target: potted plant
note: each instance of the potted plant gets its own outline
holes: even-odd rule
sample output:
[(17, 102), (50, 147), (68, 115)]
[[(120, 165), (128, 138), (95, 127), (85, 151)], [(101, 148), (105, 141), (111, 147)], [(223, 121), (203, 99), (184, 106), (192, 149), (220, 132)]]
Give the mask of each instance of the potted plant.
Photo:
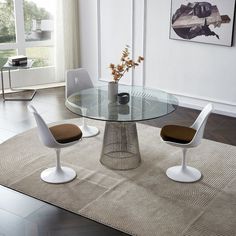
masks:
[(122, 55), (120, 61), (120, 63), (116, 65), (111, 63), (109, 67), (111, 70), (112, 77), (113, 77), (111, 82), (109, 82), (108, 87), (108, 98), (110, 102), (115, 102), (117, 98), (118, 88), (118, 83), (120, 80), (125, 74), (125, 73), (129, 72), (129, 70), (133, 69), (141, 63), (144, 59), (145, 58), (141, 56), (140, 55), (136, 61), (132, 60), (129, 56), (130, 54), (128, 45), (127, 44), (125, 48), (122, 52)]

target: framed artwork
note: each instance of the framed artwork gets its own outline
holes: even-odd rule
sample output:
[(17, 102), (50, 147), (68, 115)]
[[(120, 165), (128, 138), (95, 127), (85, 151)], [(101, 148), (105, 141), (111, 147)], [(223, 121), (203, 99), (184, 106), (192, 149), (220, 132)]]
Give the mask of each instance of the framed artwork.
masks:
[(234, 21), (235, 9), (235, 0), (207, 0), (203, 2), (191, 0), (190, 1), (184, 0), (171, 0), (170, 38), (172, 39), (183, 40), (193, 42), (198, 42), (205, 43), (228, 46), (232, 46), (233, 38)]

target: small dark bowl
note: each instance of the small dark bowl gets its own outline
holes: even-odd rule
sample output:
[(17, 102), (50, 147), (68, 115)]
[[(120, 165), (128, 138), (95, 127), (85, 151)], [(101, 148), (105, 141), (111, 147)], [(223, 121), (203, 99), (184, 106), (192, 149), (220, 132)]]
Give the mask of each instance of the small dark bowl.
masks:
[(127, 104), (129, 102), (130, 98), (130, 97), (129, 93), (123, 92), (122, 93), (118, 93), (117, 97), (118, 95), (118, 102), (121, 104)]

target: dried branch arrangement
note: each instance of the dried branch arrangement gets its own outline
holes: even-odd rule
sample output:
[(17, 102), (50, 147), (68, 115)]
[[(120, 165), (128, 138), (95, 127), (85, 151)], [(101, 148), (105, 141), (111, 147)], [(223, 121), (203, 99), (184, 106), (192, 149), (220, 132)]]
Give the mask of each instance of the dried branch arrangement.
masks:
[(110, 68), (112, 72), (113, 80), (115, 82), (119, 82), (119, 81), (124, 75), (127, 72), (132, 68), (134, 68), (140, 64), (144, 59), (145, 58), (141, 56), (137, 57), (139, 58), (135, 61), (129, 58), (130, 53), (129, 51), (129, 47), (128, 44), (122, 52), (121, 63), (116, 65), (111, 63), (109, 67)]

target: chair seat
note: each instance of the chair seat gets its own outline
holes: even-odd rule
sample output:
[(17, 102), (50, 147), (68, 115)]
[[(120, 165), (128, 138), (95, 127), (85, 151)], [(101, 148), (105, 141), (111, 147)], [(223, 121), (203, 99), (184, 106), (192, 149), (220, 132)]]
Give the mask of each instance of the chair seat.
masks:
[(63, 124), (59, 125), (53, 126), (49, 128), (56, 141), (59, 143), (66, 143), (73, 142), (78, 140), (82, 137), (82, 133), (79, 127), (73, 124)]
[(163, 127), (161, 131), (161, 136), (164, 141), (168, 141), (177, 143), (186, 144), (191, 142), (196, 132), (196, 130), (192, 128), (183, 126), (175, 125), (167, 125)]

